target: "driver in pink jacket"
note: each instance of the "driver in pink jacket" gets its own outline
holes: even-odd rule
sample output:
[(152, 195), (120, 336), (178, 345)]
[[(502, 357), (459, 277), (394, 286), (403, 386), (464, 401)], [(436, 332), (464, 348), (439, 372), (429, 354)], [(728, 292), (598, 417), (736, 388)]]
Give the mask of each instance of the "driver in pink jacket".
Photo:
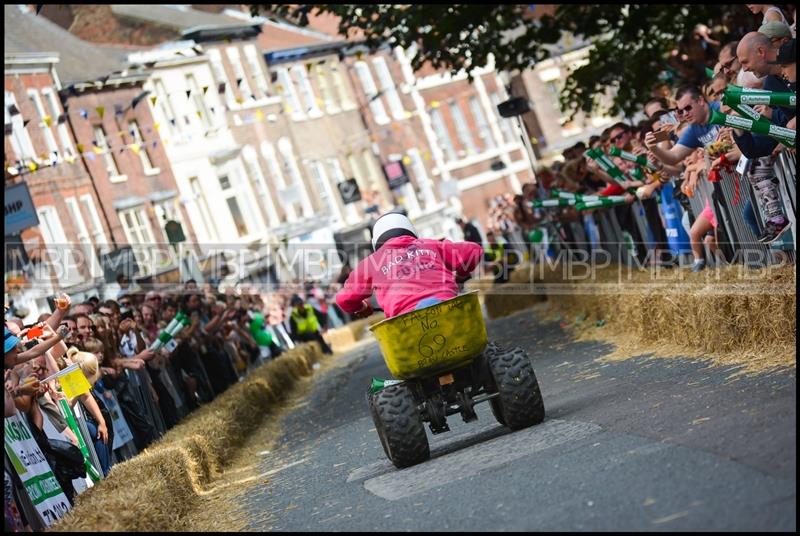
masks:
[(343, 287), (336, 295), (336, 302), (342, 310), (360, 317), (365, 317), (373, 312), (367, 300), (375, 292), (377, 301), (388, 318), (450, 299), (458, 296), (458, 282), (466, 280), (479, 263), (483, 253), (481, 246), (471, 242), (454, 243), (450, 241), (419, 238), (413, 225), (405, 215), (398, 213), (387, 213), (376, 220), (372, 232), (373, 254), (361, 261), (348, 277)]

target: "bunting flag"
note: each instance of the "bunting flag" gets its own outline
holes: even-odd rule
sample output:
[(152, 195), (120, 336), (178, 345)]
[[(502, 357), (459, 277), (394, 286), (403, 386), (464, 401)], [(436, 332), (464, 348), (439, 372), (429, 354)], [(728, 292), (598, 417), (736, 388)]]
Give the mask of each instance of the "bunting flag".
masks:
[(184, 116), (185, 125), (191, 125), (191, 121), (189, 116), (188, 115)]
[(150, 97), (150, 101), (152, 106), (154, 107), (156, 103), (158, 97), (156, 96), (158, 95), (154, 95)]
[(45, 115), (43, 118), (43, 121), (49, 128), (52, 124), (52, 117), (49, 115)]
[(263, 122), (264, 117), (264, 113), (260, 110), (257, 110), (255, 114), (255, 117), (258, 122)]
[(156, 121), (153, 125), (153, 129), (156, 131), (158, 131), (160, 126), (161, 125), (157, 122)]
[(123, 147), (121, 147), (119, 152), (121, 155), (124, 151), (125, 149), (124, 145)]
[(176, 126), (176, 122), (175, 118), (171, 118), (170, 120), (169, 118), (170, 123), (174, 126)]
[(423, 154), (423, 159), (427, 161), (431, 159), (431, 154), (429, 151), (425, 151)]
[(96, 158), (95, 154), (90, 152), (91, 153), (87, 153), (86, 156), (90, 161), (94, 161)]
[(313, 64), (309, 62), (310, 63), (306, 63), (305, 65), (307, 72), (311, 73), (310, 72), (313, 66)]
[(57, 122), (58, 124), (62, 124), (66, 122), (67, 118), (67, 116), (65, 112), (64, 114), (62, 114), (58, 117)]
[(224, 94), (225, 92), (226, 83), (225, 82), (221, 82), (218, 86), (218, 93), (220, 94)]
[(31, 171), (31, 172), (35, 172), (38, 168), (38, 165), (34, 162), (32, 161), (28, 163), (28, 166)]
[(206, 94), (209, 88), (209, 86), (205, 86), (202, 88), (203, 94), (203, 95), (207, 95)]
[(244, 101), (241, 97), (237, 97), (239, 98), (236, 98), (236, 102), (241, 105)]
[(84, 119), (88, 119), (88, 111), (85, 109), (80, 109), (80, 114)]
[(198, 118), (202, 119), (202, 115), (200, 110), (197, 110), (196, 113), (198, 117)]
[(250, 96), (252, 100), (257, 100), (257, 97), (253, 94), (250, 95)]
[(189, 99), (191, 94), (191, 89), (185, 91), (187, 99)]
[(132, 100), (131, 104), (131, 108), (135, 108), (138, 104), (142, 100), (148, 95), (150, 94), (150, 90), (144, 90)]
[(70, 164), (72, 164), (77, 160), (73, 157), (68, 155), (69, 156), (65, 156), (65, 160)]
[(153, 148), (156, 148), (157, 144), (157, 141), (153, 141), (152, 144)]
[(31, 121), (29, 120), (24, 120), (23, 123), (23, 127), (27, 127), (27, 124)]
[(284, 89), (282, 84), (278, 83), (279, 84), (275, 84), (275, 88), (278, 92), (283, 93)]
[(408, 165), (412, 164), (411, 163), (411, 159), (409, 156), (405, 155), (402, 159), (403, 164)]
[(12, 104), (7, 107), (9, 114), (9, 115), (13, 116), (18, 114), (20, 113), (18, 108), (13, 104)]
[(78, 152), (82, 154), (84, 151), (85, 146), (83, 144), (79, 143), (78, 142), (77, 147)]
[(105, 107), (101, 106), (100, 106), (96, 108), (96, 110), (101, 120), (103, 119), (105, 110)]
[(358, 51), (357, 53), (356, 51), (356, 58), (359, 60), (361, 60), (363, 56), (363, 52), (362, 51)]
[(6, 123), (4, 127), (4, 135), (11, 135), (13, 132), (13, 124), (11, 123)]
[(137, 143), (135, 143), (130, 146), (130, 147), (133, 152), (138, 155), (140, 152), (141, 148), (139, 144)]
[(439, 101), (435, 100), (433, 100), (432, 102), (431, 100), (430, 107), (433, 108), (438, 108), (440, 105)]
[(241, 87), (241, 83), (243, 80), (243, 78), (237, 78), (236, 81), (237, 87)]
[(98, 146), (98, 145), (97, 141), (93, 139), (92, 142), (92, 143), (94, 146)]
[(103, 149), (102, 149), (99, 147), (94, 147), (93, 150), (95, 154), (99, 154), (98, 155), (103, 153)]

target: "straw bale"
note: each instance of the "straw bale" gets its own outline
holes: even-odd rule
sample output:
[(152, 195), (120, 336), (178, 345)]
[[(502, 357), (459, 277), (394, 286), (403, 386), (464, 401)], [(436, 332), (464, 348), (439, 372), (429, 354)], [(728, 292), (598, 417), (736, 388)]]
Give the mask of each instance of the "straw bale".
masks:
[[(567, 318), (585, 318), (580, 326), (572, 326), (582, 334), (620, 343), (632, 352), (680, 355), (694, 354), (724, 365), (743, 364), (743, 373), (756, 372), (795, 366), (796, 316), (796, 274), (794, 266), (781, 266), (755, 270), (734, 266), (697, 273), (681, 270), (664, 270), (654, 275), (648, 270), (611, 266), (595, 271), (591, 279), (566, 282), (560, 267), (541, 267), (535, 274), (526, 273), (536, 290), (547, 296), (549, 310), (561, 313)], [(520, 300), (506, 299), (504, 306), (518, 307)], [(601, 329), (592, 328), (599, 319), (606, 323)]]
[(202, 407), (133, 459), (114, 465), (107, 478), (76, 498), (75, 508), (51, 530), (61, 531), (145, 531), (179, 530), (187, 513), (192, 509), (200, 494), (213, 480), (266, 415), (288, 396), (299, 379), (313, 373), (312, 365), (322, 359), (318, 344), (304, 344), (257, 368), (243, 381), (232, 386), (209, 404)]

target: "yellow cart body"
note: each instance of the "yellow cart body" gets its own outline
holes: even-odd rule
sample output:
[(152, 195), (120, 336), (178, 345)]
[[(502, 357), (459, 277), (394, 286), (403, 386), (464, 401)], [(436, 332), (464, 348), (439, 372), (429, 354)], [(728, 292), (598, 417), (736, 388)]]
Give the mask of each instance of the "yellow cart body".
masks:
[(403, 380), (430, 376), (466, 366), (485, 349), (488, 339), (477, 290), (428, 307), (406, 313), (378, 322), (369, 328), (378, 341), (387, 366), (394, 377)]

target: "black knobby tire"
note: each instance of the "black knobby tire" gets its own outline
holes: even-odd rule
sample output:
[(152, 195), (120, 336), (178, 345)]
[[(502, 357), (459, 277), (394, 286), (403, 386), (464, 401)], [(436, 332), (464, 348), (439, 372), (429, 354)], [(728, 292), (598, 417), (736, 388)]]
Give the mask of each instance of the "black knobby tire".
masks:
[[(499, 424), (506, 426), (500, 405), (499, 399), (497, 397), (489, 400), (490, 407), (493, 415)], [(491, 358), (498, 353), (502, 353), (504, 351), (494, 343), (490, 342), (487, 346), (483, 353), (483, 359), (485, 359), (487, 370), (488, 368), (488, 363)], [(494, 388), (494, 384), (492, 380), (492, 385)], [(489, 374), (491, 377), (491, 372)]]
[(367, 400), (373, 421), (383, 449), (387, 457), (390, 457), (388, 448), (387, 448), (384, 430), (382, 423), (380, 420), (375, 403), (375, 395), (367, 394)]
[(430, 458), (430, 452), (428, 440), (420, 413), (417, 408), (417, 403), (410, 387), (403, 384), (397, 384), (385, 388), (374, 395), (372, 407), (374, 411), (373, 417), (383, 446), (387, 456), (397, 468), (408, 467), (423, 462)]
[(545, 411), (542, 397), (534, 371), (527, 353), (519, 347), (506, 351), (491, 343), (487, 349), (487, 357), (490, 371), (495, 383), (498, 396), (490, 400), (491, 408), (498, 422), (514, 430), (523, 428), (541, 423), (544, 419)]

